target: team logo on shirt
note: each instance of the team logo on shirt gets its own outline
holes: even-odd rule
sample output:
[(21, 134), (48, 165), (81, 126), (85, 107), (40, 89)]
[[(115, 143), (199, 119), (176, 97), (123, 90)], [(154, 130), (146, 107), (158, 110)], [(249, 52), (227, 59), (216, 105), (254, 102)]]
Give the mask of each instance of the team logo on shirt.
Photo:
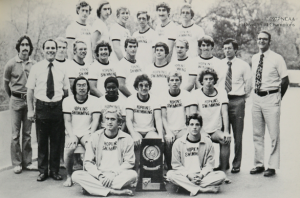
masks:
[(198, 68), (205, 69), (212, 66), (212, 63), (206, 62), (198, 62)]
[(186, 30), (183, 30), (179, 32), (179, 37), (192, 37), (192, 33), (191, 35), (190, 31)]
[(171, 103), (167, 104), (167, 108), (173, 108), (182, 107), (182, 103), (181, 99), (177, 100), (170, 100), (170, 102)]
[(81, 35), (91, 35), (90, 30), (87, 28), (82, 28), (81, 31)]
[(215, 100), (205, 100), (205, 104), (202, 104), (202, 108), (216, 107), (220, 106), (220, 101), (219, 103), (218, 99), (213, 99)]
[(151, 114), (153, 113), (153, 111), (150, 106), (137, 105), (137, 109), (134, 109), (134, 113)]
[(186, 69), (184, 65), (182, 64), (175, 64), (175, 68), (176, 66), (177, 71), (181, 71), (186, 72)]
[(167, 72), (165, 71), (153, 71), (152, 75), (151, 73), (151, 78), (167, 78)]
[(112, 76), (116, 77), (116, 72), (112, 69), (103, 69), (101, 75), (101, 77), (108, 77)]
[(112, 151), (117, 149), (117, 141), (113, 142), (104, 142), (103, 149), (103, 150)]
[(74, 110), (72, 111), (72, 115), (90, 115), (88, 108), (89, 107), (83, 107), (75, 106)]
[(79, 76), (88, 76), (88, 68), (80, 68), (79, 72)]
[(136, 38), (138, 43), (148, 43), (147, 38), (146, 38), (142, 36), (137, 36)]
[(191, 147), (186, 149), (188, 150), (185, 152), (185, 157), (188, 157), (198, 155), (199, 147)]
[(130, 73), (135, 73), (142, 72), (142, 71), (139, 65), (131, 65), (130, 69)]

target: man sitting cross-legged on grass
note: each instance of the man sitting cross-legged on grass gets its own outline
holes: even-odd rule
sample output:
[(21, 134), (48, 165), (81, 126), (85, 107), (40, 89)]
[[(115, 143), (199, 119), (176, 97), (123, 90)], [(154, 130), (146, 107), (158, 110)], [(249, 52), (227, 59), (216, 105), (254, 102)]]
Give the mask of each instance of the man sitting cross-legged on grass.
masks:
[(97, 131), (92, 135), (86, 147), (84, 166), (85, 170), (75, 171), (72, 176), (73, 181), (77, 183), (83, 187), (83, 192), (99, 196), (107, 196), (108, 194), (127, 195), (133, 195), (132, 191), (128, 189), (121, 190), (121, 188), (135, 183), (138, 174), (133, 170), (131, 170), (134, 166), (135, 161), (134, 148), (134, 144), (132, 138), (121, 130), (118, 128), (122, 123), (122, 115), (120, 109), (112, 106), (104, 112), (105, 128)]
[(63, 101), (63, 107), (65, 127), (65, 141), (64, 158), (65, 164), (67, 171), (67, 180), (62, 184), (66, 187), (72, 186), (72, 181), (71, 177), (73, 170), (74, 156), (74, 152), (79, 142), (85, 148), (86, 143), (89, 139), (91, 134), (95, 132), (97, 128), (99, 122), (100, 114), (99, 100), (96, 96), (88, 95), (89, 89), (89, 84), (87, 79), (83, 77), (79, 77), (74, 80), (73, 89), (73, 93), (75, 94), (68, 97)]
[(209, 137), (205, 133), (200, 135), (200, 131), (202, 127), (202, 118), (199, 114), (195, 113), (188, 118), (188, 134), (183, 136), (175, 141), (172, 150), (172, 167), (174, 170), (167, 171), (167, 178), (173, 183), (180, 186), (189, 191), (191, 196), (195, 196), (199, 192), (218, 192), (220, 187), (219, 186), (226, 179), (225, 173), (221, 171), (217, 171), (213, 172), (214, 162), (214, 148), (212, 142)]

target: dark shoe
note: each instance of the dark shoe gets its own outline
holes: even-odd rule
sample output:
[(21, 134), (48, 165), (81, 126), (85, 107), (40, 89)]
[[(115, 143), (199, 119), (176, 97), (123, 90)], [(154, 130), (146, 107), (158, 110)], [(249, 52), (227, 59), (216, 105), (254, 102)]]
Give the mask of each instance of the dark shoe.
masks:
[[(219, 165), (219, 166), (213, 169), (213, 171), (221, 171), (221, 165)], [(227, 171), (230, 167), (229, 163), (226, 168)]]
[(250, 170), (250, 174), (256, 174), (261, 173), (266, 169), (263, 167), (256, 167)]
[(62, 180), (62, 176), (55, 172), (50, 172), (50, 177), (51, 177), (55, 180)]
[(276, 174), (275, 169), (267, 169), (264, 173), (265, 178), (266, 177), (270, 177), (275, 175)]
[(37, 181), (39, 181), (40, 182), (46, 180), (48, 178), (48, 174), (44, 173), (42, 173), (38, 176)]
[(231, 173), (239, 173), (240, 172), (240, 168), (232, 168)]
[(90, 195), (83, 187), (82, 190), (82, 194), (85, 195)]

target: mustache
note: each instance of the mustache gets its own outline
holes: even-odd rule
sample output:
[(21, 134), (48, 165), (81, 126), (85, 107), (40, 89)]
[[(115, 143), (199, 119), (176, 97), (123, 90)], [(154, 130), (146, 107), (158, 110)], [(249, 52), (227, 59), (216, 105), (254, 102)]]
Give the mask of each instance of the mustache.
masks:
[(26, 51), (27, 53), (28, 51), (29, 50), (25, 49), (21, 51), (24, 52)]

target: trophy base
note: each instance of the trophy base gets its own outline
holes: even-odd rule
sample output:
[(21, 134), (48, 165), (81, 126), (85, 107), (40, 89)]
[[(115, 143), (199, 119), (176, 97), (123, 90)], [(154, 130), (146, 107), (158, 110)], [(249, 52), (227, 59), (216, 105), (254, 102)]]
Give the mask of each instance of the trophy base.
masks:
[(143, 182), (138, 182), (137, 186), (135, 191), (137, 192), (146, 191), (166, 191), (165, 184), (163, 183), (152, 183), (150, 182), (145, 184), (144, 180), (149, 180), (149, 178), (143, 178)]

